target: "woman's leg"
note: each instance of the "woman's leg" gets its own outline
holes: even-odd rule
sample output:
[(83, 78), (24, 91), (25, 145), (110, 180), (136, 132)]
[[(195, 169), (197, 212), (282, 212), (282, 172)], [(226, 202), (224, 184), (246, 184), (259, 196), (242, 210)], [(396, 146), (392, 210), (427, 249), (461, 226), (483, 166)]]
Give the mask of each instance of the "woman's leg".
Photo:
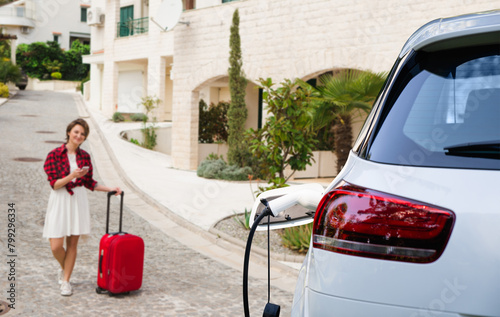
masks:
[(77, 253), (77, 249), (78, 241), (80, 236), (78, 235), (74, 235), (66, 237), (66, 254), (64, 259), (64, 263), (63, 267), (64, 271), (64, 281), (69, 281), (76, 261)]
[(53, 255), (59, 263), (62, 269), (64, 270), (64, 263), (66, 255), (66, 251), (63, 246), (64, 242), (64, 237), (60, 238), (51, 238), (49, 239), (51, 248)]

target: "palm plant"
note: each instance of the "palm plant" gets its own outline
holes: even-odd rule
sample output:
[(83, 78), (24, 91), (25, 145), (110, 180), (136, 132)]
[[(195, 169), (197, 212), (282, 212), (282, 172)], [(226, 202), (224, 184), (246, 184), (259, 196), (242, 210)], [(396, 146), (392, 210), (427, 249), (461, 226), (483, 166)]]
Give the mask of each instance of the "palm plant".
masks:
[(17, 83), (21, 78), (21, 71), (19, 67), (19, 66), (13, 64), (9, 61), (0, 61), (0, 82), (5, 83), (9, 82)]
[(10, 40), (0, 40), (0, 59), (4, 61), (6, 60), (10, 60), (11, 54), (11, 45)]
[[(338, 73), (334, 76), (327, 74), (319, 78), (319, 85), (313, 88), (316, 94), (312, 99), (316, 101), (316, 111), (314, 117), (314, 124), (317, 129), (330, 126), (334, 137), (334, 150), (337, 157), (337, 173), (341, 170), (347, 160), (353, 142), (352, 127), (352, 118), (355, 113), (359, 114), (362, 112), (368, 113), (370, 110), (374, 101), (385, 81), (387, 73), (377, 73), (365, 72), (354, 70), (345, 70)], [(310, 84), (302, 82), (302, 86)]]

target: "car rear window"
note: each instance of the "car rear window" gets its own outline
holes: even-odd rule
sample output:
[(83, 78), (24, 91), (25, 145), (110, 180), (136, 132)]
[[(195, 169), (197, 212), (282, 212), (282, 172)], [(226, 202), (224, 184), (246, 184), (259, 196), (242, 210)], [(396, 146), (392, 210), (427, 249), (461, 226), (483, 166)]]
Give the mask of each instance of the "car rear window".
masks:
[(368, 152), (368, 159), (379, 162), (404, 165), (459, 168), (500, 169), (500, 45), (463, 48), (437, 52), (413, 52), (413, 57), (409, 58), (396, 79), (384, 106)]

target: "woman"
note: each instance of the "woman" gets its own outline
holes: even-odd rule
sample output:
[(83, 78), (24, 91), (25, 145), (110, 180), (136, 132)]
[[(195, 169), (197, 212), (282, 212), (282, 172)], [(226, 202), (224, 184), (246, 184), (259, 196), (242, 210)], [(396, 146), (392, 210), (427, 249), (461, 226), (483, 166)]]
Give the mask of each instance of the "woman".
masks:
[[(43, 236), (49, 239), (53, 255), (60, 265), (58, 277), (61, 285), (61, 295), (66, 296), (72, 295), (72, 289), (69, 281), (75, 264), (79, 237), (90, 233), (90, 217), (87, 194), (85, 188), (104, 192), (117, 191), (117, 195), (121, 194), (120, 188), (111, 188), (98, 184), (93, 178), (93, 170), (90, 155), (79, 147), (88, 138), (89, 130), (87, 122), (82, 119), (77, 119), (69, 124), (66, 131), (66, 139), (67, 143), (51, 151), (48, 155), (44, 165), (44, 169), (48, 177), (52, 190), (49, 199), (46, 215)], [(66, 238), (66, 250), (63, 245)]]

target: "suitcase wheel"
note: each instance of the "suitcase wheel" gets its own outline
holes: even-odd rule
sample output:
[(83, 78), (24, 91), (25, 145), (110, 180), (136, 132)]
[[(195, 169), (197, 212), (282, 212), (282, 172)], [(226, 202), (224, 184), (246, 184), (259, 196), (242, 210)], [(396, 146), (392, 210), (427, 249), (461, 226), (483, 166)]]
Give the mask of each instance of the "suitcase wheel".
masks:
[(108, 295), (111, 297), (115, 296), (128, 295), (130, 294), (130, 291), (126, 292), (120, 293), (116, 293), (108, 292)]
[(96, 293), (99, 294), (103, 294), (107, 292), (106, 290), (100, 287), (97, 287), (96, 289)]

